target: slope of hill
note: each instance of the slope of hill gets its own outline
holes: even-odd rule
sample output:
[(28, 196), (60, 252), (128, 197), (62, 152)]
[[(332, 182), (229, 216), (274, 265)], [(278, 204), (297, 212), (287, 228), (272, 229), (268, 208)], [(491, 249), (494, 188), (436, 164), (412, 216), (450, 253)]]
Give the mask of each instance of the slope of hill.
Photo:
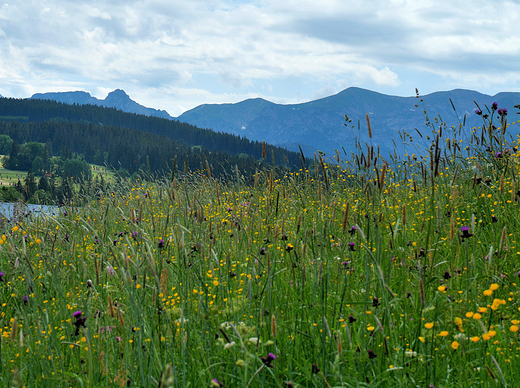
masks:
[(116, 89), (108, 94), (106, 98), (103, 100), (98, 99), (83, 91), (63, 92), (39, 93), (33, 95), (30, 99), (40, 99), (51, 100), (68, 104), (73, 104), (84, 105), (88, 104), (106, 107), (115, 108), (129, 113), (133, 113), (170, 119), (173, 118), (165, 111), (145, 107), (130, 99), (126, 92), (120, 89)]
[[(158, 135), (163, 138), (154, 137), (155, 145), (161, 148), (167, 143), (160, 139), (166, 138), (175, 142), (172, 148), (191, 148), (203, 154), (216, 153), (221, 154), (221, 160), (225, 159), (224, 153), (234, 156), (228, 159), (240, 164), (240, 160), (252, 159), (261, 160), (263, 152), (262, 143), (231, 134), (219, 133), (174, 120), (123, 112), (119, 110), (92, 105), (74, 105), (42, 99), (24, 99), (2, 98), (0, 102), (0, 122), (10, 122), (14, 124), (4, 132), (20, 143), (30, 141), (47, 142), (41, 135), (35, 140), (36, 134), (27, 133), (33, 130), (44, 131), (40, 128), (49, 128), (66, 137), (65, 139), (53, 138), (51, 142), (59, 141), (60, 146), (54, 150), (58, 153), (62, 145), (66, 145), (74, 152), (83, 153), (89, 162), (97, 151), (110, 152), (127, 161), (127, 166), (134, 161), (141, 164), (146, 158), (142, 150), (136, 155), (124, 155), (132, 152), (124, 149), (129, 135), (132, 142), (143, 142), (148, 134)], [(290, 167), (300, 165), (299, 154), (266, 144), (267, 162)], [(99, 130), (107, 132), (106, 139), (111, 138), (115, 143), (111, 145), (112, 151), (102, 149), (98, 135), (94, 135), (95, 141), (90, 141), (90, 135)], [(114, 132), (114, 128), (137, 130), (128, 132), (118, 131), (125, 137), (118, 141), (110, 132)], [(21, 123), (45, 124), (45, 126), (20, 126)], [(75, 130), (67, 135), (66, 128)], [(206, 155), (208, 160), (219, 160)], [(73, 141), (76, 143), (68, 145), (66, 141)], [(83, 124), (79, 128), (72, 124)], [(167, 163), (172, 158), (162, 161)]]
[[(242, 101), (236, 104), (202, 105), (184, 113), (178, 117), (179, 121), (214, 130), (239, 135), (254, 140), (263, 141), (296, 151), (299, 145), (308, 150), (321, 150), (329, 154), (333, 153), (335, 149), (352, 151), (356, 140), (379, 146), (384, 154), (394, 149), (396, 143), (398, 152), (416, 152), (414, 147), (405, 147), (400, 139), (398, 130), (415, 134), (422, 146), (426, 146), (428, 142), (417, 135), (416, 128), (423, 134), (432, 133), (426, 126), (426, 114), (433, 123), (434, 117), (439, 117), (449, 126), (457, 126), (465, 121), (465, 128), (482, 125), (482, 118), (474, 114), (477, 102), (482, 109), (496, 101), (501, 108), (506, 108), (512, 113), (518, 111), (513, 107), (520, 102), (520, 93), (501, 93), (491, 96), (468, 90), (457, 90), (433, 93), (420, 98), (390, 96), (363, 89), (351, 87), (332, 96), (301, 104), (285, 105), (271, 103), (258, 99)], [(366, 128), (366, 114), (369, 115), (373, 132), (373, 138), (369, 140)], [(344, 127), (346, 113), (352, 121), (351, 125)], [(359, 121), (361, 130), (357, 131)], [(515, 121), (514, 115), (509, 121)]]

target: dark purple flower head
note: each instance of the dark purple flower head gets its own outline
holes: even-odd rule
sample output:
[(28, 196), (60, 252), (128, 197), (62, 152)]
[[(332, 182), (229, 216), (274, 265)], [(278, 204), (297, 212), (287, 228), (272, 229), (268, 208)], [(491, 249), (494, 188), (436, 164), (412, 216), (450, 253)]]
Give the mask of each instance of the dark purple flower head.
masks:
[(445, 271), (444, 275), (443, 273), (443, 278), (447, 280), (451, 278), (451, 273), (450, 275), (449, 271)]
[(0, 281), (4, 281), (3, 276), (5, 276), (4, 272), (0, 271)]
[(73, 335), (77, 336), (81, 327), (86, 327), (85, 324), (85, 322), (87, 318), (86, 316), (82, 316), (82, 311), (79, 310), (75, 312), (74, 311), (73, 315), (76, 319), (76, 321), (72, 323), (76, 327), (75, 334)]
[(493, 102), (495, 103), (492, 103), (491, 109), (494, 111), (497, 110), (498, 106), (497, 102)]
[(353, 242), (349, 242), (348, 244), (350, 252), (351, 251), (356, 251), (355, 247), (355, 243)]
[(373, 307), (377, 307), (381, 304), (380, 303), (377, 297), (373, 297), (372, 304)]
[(369, 359), (373, 359), (377, 357), (377, 353), (376, 355), (372, 350), (368, 350), (368, 355)]
[(317, 365), (318, 364), (314, 363), (311, 368), (311, 372), (314, 374), (317, 374), (320, 370)]
[(350, 324), (354, 323), (357, 319), (352, 315), (350, 315), (349, 318), (349, 322)]
[(482, 111), (480, 109), (476, 109), (475, 112), (475, 114), (480, 115), (482, 115)]
[(163, 239), (161, 238), (158, 243), (158, 246), (160, 249), (164, 247), (165, 243)]
[(502, 109), (498, 109), (497, 113), (501, 116), (503, 117), (507, 115), (507, 109), (505, 108), (500, 108)]
[(354, 235), (357, 229), (357, 228), (356, 226), (352, 226), (350, 230), (349, 231), (350, 234), (353, 235)]
[(272, 368), (274, 367), (272, 364), (272, 360), (273, 362), (276, 358), (276, 357), (273, 353), (269, 353), (267, 357), (263, 357), (262, 355), (261, 359), (265, 366)]
[(502, 157), (502, 152), (498, 151), (495, 156), (497, 159), (503, 158)]
[(28, 303), (28, 298), (27, 296), (23, 296), (22, 300), (25, 305), (29, 304)]
[(264, 247), (263, 246), (260, 250), (260, 255), (265, 255), (266, 251), (266, 248)]
[(464, 240), (465, 238), (469, 238), (473, 236), (473, 234), (471, 233), (469, 233), (470, 228), (468, 226), (464, 226), (460, 228), (460, 230), (462, 233), (462, 235), (460, 237)]

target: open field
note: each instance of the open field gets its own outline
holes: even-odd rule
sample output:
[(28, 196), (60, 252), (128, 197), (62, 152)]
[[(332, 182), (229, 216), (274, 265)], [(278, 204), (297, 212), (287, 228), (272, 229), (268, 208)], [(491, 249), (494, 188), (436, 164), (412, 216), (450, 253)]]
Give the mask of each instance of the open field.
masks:
[(514, 386), (519, 378), (520, 354), (520, 222), (518, 217), (520, 193), (518, 144), (486, 141), (468, 158), (454, 146), (442, 152), (434, 146), (429, 157), (390, 168), (370, 152), (343, 165), (322, 161), (280, 178), (270, 170), (261, 171), (249, 185), (240, 179), (224, 184), (206, 175), (196, 174), (158, 181), (124, 185), (81, 208), (65, 207), (56, 215), (6, 225), (0, 240), (2, 314), (1, 385), (51, 387), (221, 387), (425, 387), (475, 387)]

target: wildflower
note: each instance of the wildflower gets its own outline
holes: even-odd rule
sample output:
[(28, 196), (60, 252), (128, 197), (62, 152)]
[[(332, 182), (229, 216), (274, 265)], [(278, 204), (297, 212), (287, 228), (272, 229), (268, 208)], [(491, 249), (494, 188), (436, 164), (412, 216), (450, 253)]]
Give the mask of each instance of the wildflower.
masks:
[(260, 250), (260, 255), (265, 255), (266, 251), (266, 248), (264, 247), (263, 246)]
[(285, 249), (288, 253), (289, 252), (294, 249), (294, 246), (291, 244), (287, 244), (287, 245)]
[(111, 275), (115, 275), (115, 271), (113, 267), (111, 265), (107, 265), (106, 268), (106, 269), (110, 276)]
[(447, 331), (442, 331), (438, 334), (443, 337), (444, 337), (448, 336), (449, 332)]
[(265, 366), (272, 368), (273, 368), (272, 361), (274, 361), (276, 357), (275, 356), (273, 353), (269, 353), (267, 357), (263, 357), (262, 355), (261, 359)]
[(355, 243), (353, 242), (349, 242), (348, 245), (350, 251), (356, 251), (355, 247)]
[(381, 304), (380, 303), (377, 297), (373, 297), (372, 304), (373, 307), (377, 307)]
[(77, 336), (81, 327), (86, 327), (85, 324), (87, 317), (81, 315), (83, 314), (81, 310), (79, 310), (73, 313), (73, 317), (76, 318), (76, 321), (72, 324), (76, 327), (75, 334), (73, 334)]
[(428, 322), (430, 323), (426, 323), (425, 326), (426, 329), (432, 329), (434, 325), (434, 323), (432, 322)]
[(4, 281), (3, 276), (5, 276), (4, 272), (0, 271), (0, 281)]
[(505, 108), (500, 108), (502, 109), (498, 109), (497, 113), (501, 116), (503, 117), (507, 115), (507, 109)]
[(453, 341), (451, 345), (452, 349), (456, 350), (458, 349), (460, 345), (459, 342), (455, 341)]
[(497, 102), (493, 102), (491, 108), (493, 111), (497, 110), (498, 106)]
[(471, 341), (475, 343), (479, 341), (480, 339), (480, 337), (476, 336), (472, 337), (471, 336)]
[(350, 324), (354, 323), (357, 319), (352, 315), (350, 315), (349, 318), (349, 322)]
[(368, 355), (369, 359), (373, 359), (377, 357), (377, 353), (376, 355), (372, 350), (368, 350)]
[(498, 289), (499, 287), (499, 285), (495, 283), (493, 284), (491, 284), (490, 289), (490, 290), (494, 291)]
[(485, 296), (491, 296), (493, 293), (494, 292), (490, 289), (486, 290), (484, 290), (483, 293)]
[(26, 306), (28, 303), (28, 298), (27, 296), (23, 296), (22, 301)]
[(213, 379), (211, 382), (211, 387), (214, 388), (224, 387), (223, 383), (217, 380), (218, 379)]
[(90, 279), (88, 279), (86, 283), (87, 283), (87, 288), (91, 288), (92, 286), (92, 280)]
[(317, 365), (318, 364), (314, 363), (311, 368), (311, 373), (313, 374), (317, 374), (320, 370)]
[(442, 277), (446, 280), (450, 279), (451, 277), (451, 276), (449, 272), (450, 271), (445, 271), (445, 272)]
[(459, 236), (464, 240), (465, 238), (469, 238), (473, 236), (473, 234), (468, 232), (470, 228), (468, 226), (464, 226), (460, 228), (460, 230), (462, 233), (463, 234)]
[(164, 247), (165, 243), (163, 239), (161, 238), (158, 243), (158, 248), (161, 249)]
[(350, 234), (353, 235), (354, 235), (357, 229), (357, 228), (356, 226), (352, 226), (350, 230), (349, 231)]
[(482, 111), (480, 109), (476, 109), (475, 112), (475, 114), (480, 115), (482, 115)]
[(446, 290), (447, 288), (448, 287), (442, 285), (438, 287), (438, 291), (442, 292)]
[(513, 325), (510, 327), (510, 331), (513, 332), (517, 332), (519, 330), (519, 326), (515, 325)]
[(499, 159), (502, 157), (502, 152), (498, 151), (495, 155), (496, 158)]

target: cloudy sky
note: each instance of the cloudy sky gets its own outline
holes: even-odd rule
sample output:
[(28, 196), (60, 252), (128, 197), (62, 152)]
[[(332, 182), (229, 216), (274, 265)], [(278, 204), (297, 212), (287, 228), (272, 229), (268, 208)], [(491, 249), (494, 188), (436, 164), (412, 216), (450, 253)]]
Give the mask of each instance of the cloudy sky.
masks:
[(0, 0), (0, 94), (6, 97), (26, 98), (37, 92), (84, 90), (101, 99), (114, 89), (123, 89), (135, 100), (143, 105), (166, 110), (174, 116), (203, 103), (237, 102), (252, 97), (261, 97), (277, 103), (299, 103), (331, 95), (353, 85), (392, 95), (412, 96), (416, 86), (422, 94), (458, 88), (467, 88), (490, 94), (502, 91), (520, 91), (520, 0), (455, 0), (174, 0)]

